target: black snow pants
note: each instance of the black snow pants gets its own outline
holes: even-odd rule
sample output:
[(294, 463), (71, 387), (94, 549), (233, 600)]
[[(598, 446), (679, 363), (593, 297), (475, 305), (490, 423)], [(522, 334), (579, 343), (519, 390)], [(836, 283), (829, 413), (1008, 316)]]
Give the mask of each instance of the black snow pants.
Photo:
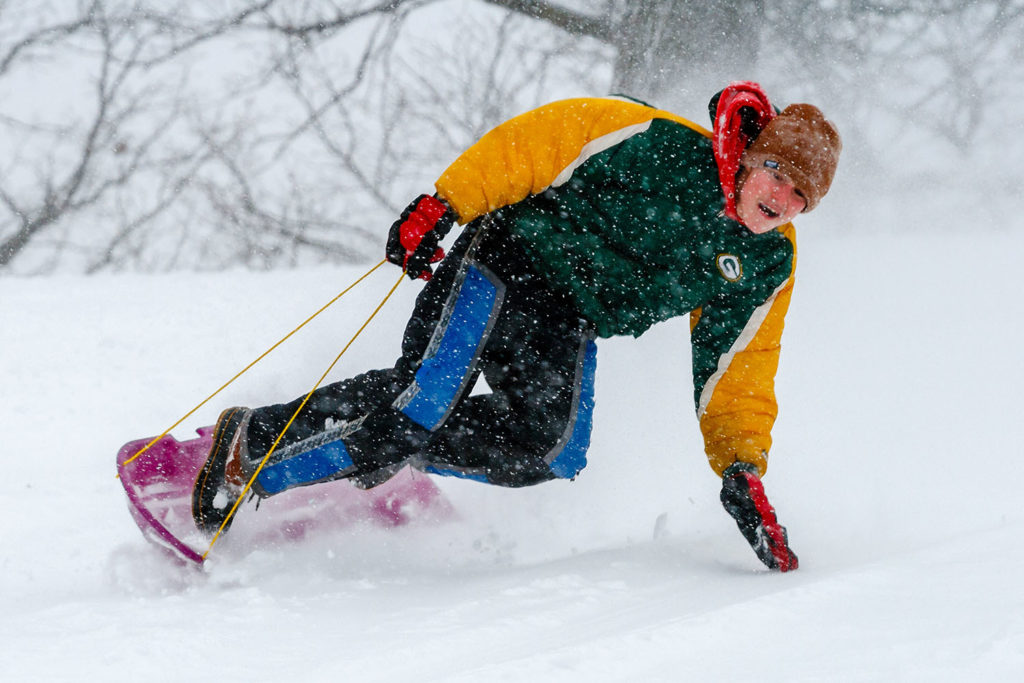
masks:
[[(531, 485), (555, 478), (573, 478), (585, 466), (592, 422), (596, 347), (591, 329), (568, 297), (551, 290), (506, 229), (493, 217), (487, 217), (467, 227), (418, 297), (403, 338), (402, 354), (393, 368), (372, 371), (316, 390), (258, 475), (254, 488), (263, 497), (295, 487), (347, 477), (364, 488), (378, 485), (407, 464), (429, 473), (460, 477), (510, 487)], [(302, 401), (257, 408), (248, 422), (244, 468), (253, 473)], [(481, 374), (490, 390), (473, 390)]]

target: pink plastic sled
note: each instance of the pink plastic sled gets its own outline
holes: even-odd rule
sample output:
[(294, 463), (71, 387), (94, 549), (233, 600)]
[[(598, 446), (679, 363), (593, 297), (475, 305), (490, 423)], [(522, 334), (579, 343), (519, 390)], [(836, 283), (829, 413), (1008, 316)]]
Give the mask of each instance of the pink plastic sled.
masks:
[[(236, 512), (229, 534), (241, 535), (253, 543), (300, 539), (313, 529), (342, 527), (364, 522), (386, 527), (402, 526), (417, 517), (444, 518), (451, 516), (452, 508), (435, 484), (425, 474), (406, 468), (381, 485), (369, 490), (358, 489), (344, 480), (293, 489), (262, 501), (257, 512), (244, 503)], [(212, 443), (212, 426), (196, 430), (200, 437), (180, 442), (170, 435), (161, 438), (139, 456), (131, 459), (153, 439), (134, 440), (122, 446), (117, 455), (118, 475), (128, 497), (129, 511), (146, 538), (175, 557), (190, 563), (203, 564), (211, 541), (195, 527), (191, 514), (191, 493), (196, 476)]]

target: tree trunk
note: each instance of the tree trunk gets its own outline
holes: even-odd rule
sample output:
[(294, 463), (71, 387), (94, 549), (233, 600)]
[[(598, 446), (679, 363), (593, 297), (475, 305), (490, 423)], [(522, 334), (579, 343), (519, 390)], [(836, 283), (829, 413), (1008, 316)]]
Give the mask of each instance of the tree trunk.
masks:
[(758, 56), (763, 13), (763, 0), (662, 0), (656, 3), (645, 0), (630, 0), (625, 5), (612, 36), (617, 52), (614, 74), (613, 90), (640, 98), (665, 108), (690, 106), (706, 100), (730, 81), (748, 78)]

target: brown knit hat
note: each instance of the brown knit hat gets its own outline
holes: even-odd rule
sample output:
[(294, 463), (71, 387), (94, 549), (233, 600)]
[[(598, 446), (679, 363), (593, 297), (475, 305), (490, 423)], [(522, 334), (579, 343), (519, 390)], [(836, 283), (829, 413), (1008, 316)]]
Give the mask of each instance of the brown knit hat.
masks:
[(834, 176), (842, 146), (840, 136), (833, 124), (827, 120), (818, 108), (809, 104), (793, 104), (787, 107), (768, 124), (742, 156), (741, 164), (747, 172), (764, 167), (777, 169), (791, 180), (797, 189), (803, 193), (807, 203), (804, 212), (811, 211), (828, 191)]

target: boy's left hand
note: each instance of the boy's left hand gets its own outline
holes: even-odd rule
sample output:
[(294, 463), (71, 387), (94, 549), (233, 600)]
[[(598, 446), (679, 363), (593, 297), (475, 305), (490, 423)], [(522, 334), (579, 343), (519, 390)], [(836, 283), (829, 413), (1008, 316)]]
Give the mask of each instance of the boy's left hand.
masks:
[(769, 502), (755, 466), (737, 461), (723, 472), (723, 485), (720, 498), (726, 510), (736, 521), (741, 532), (762, 562), (771, 569), (784, 572), (798, 569), (798, 558), (789, 547), (786, 529), (778, 522), (774, 509)]

